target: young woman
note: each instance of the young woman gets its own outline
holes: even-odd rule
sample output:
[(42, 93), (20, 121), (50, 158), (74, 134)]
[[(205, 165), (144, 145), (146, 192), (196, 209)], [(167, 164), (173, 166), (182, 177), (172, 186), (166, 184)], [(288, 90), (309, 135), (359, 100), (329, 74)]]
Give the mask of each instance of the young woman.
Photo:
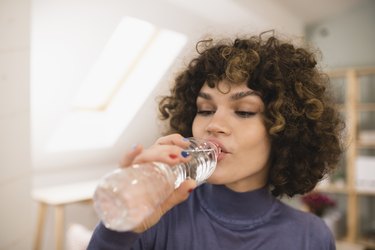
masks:
[(331, 101), (328, 89), (329, 79), (318, 68), (314, 54), (306, 49), (266, 34), (246, 38), (238, 38), (233, 41), (221, 41), (205, 40), (197, 44), (198, 55), (176, 79), (171, 95), (163, 98), (159, 105), (162, 118), (169, 121), (169, 128), (167, 135), (158, 139), (154, 145), (147, 149), (138, 146), (124, 157), (123, 167), (139, 162), (160, 161), (172, 165), (190, 160), (182, 152), (188, 144), (183, 138), (193, 136), (213, 141), (221, 147), (217, 168), (206, 184), (197, 187), (193, 180), (186, 181), (162, 204), (159, 209), (132, 232), (115, 232), (106, 228), (100, 223), (96, 228), (89, 245), (88, 249), (195, 249), (279, 249), (298, 250), (335, 249), (334, 239), (323, 221), (311, 213), (303, 212), (288, 206), (276, 198), (285, 195), (290, 197), (311, 191), (321, 179), (335, 167), (342, 152), (341, 133), (344, 127), (338, 112)]

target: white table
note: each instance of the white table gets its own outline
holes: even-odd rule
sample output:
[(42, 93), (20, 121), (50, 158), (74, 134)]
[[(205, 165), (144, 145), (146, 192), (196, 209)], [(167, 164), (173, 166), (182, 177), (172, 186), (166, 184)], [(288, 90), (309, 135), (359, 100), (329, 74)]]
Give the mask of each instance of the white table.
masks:
[(55, 248), (57, 250), (62, 250), (64, 242), (64, 228), (65, 206), (69, 204), (78, 203), (91, 203), (94, 192), (98, 182), (97, 180), (93, 181), (83, 182), (37, 189), (32, 191), (32, 197), (38, 204), (38, 216), (34, 241), (34, 245), (33, 249), (37, 250), (41, 249), (46, 213), (48, 206), (52, 206), (54, 209), (54, 226)]

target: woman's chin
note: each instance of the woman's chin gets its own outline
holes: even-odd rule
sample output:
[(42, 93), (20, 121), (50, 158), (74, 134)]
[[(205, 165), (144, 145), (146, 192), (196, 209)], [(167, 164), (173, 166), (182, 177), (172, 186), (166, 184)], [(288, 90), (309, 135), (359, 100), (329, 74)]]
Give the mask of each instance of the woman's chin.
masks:
[(223, 180), (218, 175), (214, 173), (214, 174), (207, 179), (207, 183), (217, 185), (221, 185), (225, 184)]

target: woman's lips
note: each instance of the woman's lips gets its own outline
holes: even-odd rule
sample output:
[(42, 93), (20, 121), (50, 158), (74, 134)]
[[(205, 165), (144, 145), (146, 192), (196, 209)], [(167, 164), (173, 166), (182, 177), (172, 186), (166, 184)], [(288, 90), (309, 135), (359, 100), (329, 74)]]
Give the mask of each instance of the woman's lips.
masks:
[(219, 149), (218, 158), (217, 156), (217, 161), (220, 161), (229, 153), (225, 147), (222, 143), (214, 139), (208, 139), (208, 140), (216, 145)]
[(226, 153), (222, 151), (221, 151), (218, 156), (217, 159), (218, 163), (219, 162), (223, 159), (224, 159), (227, 153)]

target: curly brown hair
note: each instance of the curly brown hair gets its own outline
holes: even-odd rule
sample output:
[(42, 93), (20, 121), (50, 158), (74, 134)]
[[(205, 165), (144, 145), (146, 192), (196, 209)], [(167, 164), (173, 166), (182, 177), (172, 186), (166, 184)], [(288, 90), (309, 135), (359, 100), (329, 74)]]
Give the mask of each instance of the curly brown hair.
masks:
[(225, 79), (234, 84), (246, 81), (248, 87), (260, 93), (265, 106), (263, 117), (271, 142), (270, 168), (268, 182), (274, 196), (303, 194), (311, 191), (322, 178), (336, 167), (343, 151), (342, 134), (344, 127), (344, 123), (332, 99), (329, 89), (329, 77), (318, 68), (315, 54), (302, 46), (298, 47), (290, 42), (284, 41), (274, 35), (269, 36), (261, 35), (248, 38), (237, 38), (233, 41), (223, 40), (214, 43), (212, 39), (197, 42), (197, 50), (199, 55), (190, 62), (186, 69), (177, 76), (170, 96), (164, 96), (159, 104), (160, 115), (163, 120), (169, 120), (169, 128), (168, 133), (179, 133), (186, 137), (192, 136), (192, 124), (197, 111), (196, 98), (202, 86), (206, 83), (211, 87), (215, 87), (219, 81)]

